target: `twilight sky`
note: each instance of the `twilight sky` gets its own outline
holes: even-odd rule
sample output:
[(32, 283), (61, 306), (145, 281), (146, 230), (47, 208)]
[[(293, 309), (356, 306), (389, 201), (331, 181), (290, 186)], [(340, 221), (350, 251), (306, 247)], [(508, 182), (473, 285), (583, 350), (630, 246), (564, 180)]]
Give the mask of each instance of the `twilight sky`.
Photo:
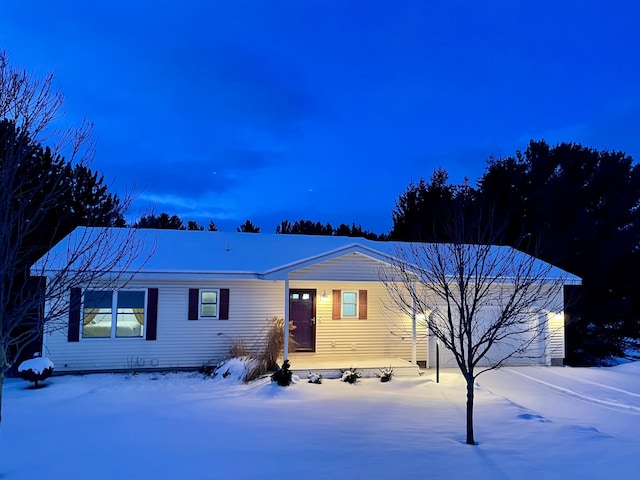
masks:
[(4, 2), (0, 14), (0, 48), (6, 49), (14, 66), (24, 67), (39, 75), (55, 69), (57, 86), (66, 94), (67, 123), (77, 123), (85, 115), (94, 122), (98, 145), (93, 167), (103, 173), (115, 192), (122, 193), (134, 184), (139, 193), (132, 216), (150, 208), (208, 224), (212, 218), (222, 230), (233, 230), (247, 219), (271, 234), (282, 220), (309, 219), (335, 225), (354, 222), (376, 233), (387, 233), (396, 199), (410, 182), (429, 177), (436, 167), (445, 167), (455, 182), (479, 179), (489, 156), (508, 156), (525, 147), (530, 139), (575, 142), (598, 149), (621, 150), (640, 160), (640, 2), (617, 0), (502, 1), (260, 0), (144, 0), (80, 1), (32, 0)]

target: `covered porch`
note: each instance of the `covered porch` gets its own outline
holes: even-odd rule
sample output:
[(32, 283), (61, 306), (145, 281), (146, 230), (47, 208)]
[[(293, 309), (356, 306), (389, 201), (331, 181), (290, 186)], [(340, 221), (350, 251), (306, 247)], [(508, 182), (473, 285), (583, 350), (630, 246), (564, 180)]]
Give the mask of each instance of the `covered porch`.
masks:
[(402, 358), (390, 357), (355, 358), (351, 357), (319, 358), (311, 354), (301, 353), (290, 353), (288, 357), (291, 364), (291, 370), (302, 379), (306, 379), (308, 374), (311, 372), (322, 374), (323, 378), (340, 378), (342, 370), (354, 368), (361, 373), (363, 378), (376, 377), (377, 373), (380, 369), (389, 367), (393, 368), (394, 376), (418, 376), (421, 374), (418, 366)]

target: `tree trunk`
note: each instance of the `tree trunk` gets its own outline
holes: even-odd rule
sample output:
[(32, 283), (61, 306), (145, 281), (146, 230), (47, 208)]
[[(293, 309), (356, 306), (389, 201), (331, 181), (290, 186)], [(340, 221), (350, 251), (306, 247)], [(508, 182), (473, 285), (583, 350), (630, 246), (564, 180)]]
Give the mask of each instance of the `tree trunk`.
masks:
[(475, 445), (473, 423), (474, 395), (474, 381), (473, 377), (466, 379), (467, 383), (467, 391), (466, 414), (466, 444), (471, 445)]
[(8, 369), (6, 351), (4, 347), (0, 347), (0, 426), (2, 421), (2, 412), (3, 392), (3, 388), (4, 384), (5, 374)]
[(3, 391), (4, 381), (5, 375), (3, 371), (0, 371), (0, 425), (1, 427), (2, 417), (2, 411)]

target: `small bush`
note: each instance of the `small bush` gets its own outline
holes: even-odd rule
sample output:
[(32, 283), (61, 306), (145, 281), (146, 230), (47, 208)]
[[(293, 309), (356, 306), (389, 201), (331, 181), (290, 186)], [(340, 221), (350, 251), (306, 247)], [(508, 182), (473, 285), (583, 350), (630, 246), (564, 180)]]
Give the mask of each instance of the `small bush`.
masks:
[(308, 375), (308, 383), (321, 384), (322, 382), (322, 375), (317, 373), (311, 372)]
[(217, 368), (209, 363), (205, 363), (198, 369), (198, 373), (199, 373), (205, 376), (213, 376), (215, 373), (216, 369)]
[(21, 363), (18, 369), (19, 376), (24, 380), (36, 383), (35, 384), (35, 388), (39, 388), (39, 383), (50, 377), (54, 369), (54, 364), (47, 358), (41, 357), (37, 357)]
[(292, 373), (290, 369), (290, 364), (289, 360), (284, 360), (282, 367), (277, 369), (271, 376), (271, 380), (275, 382), (280, 386), (290, 386), (292, 379)]
[(352, 384), (356, 383), (359, 378), (361, 377), (361, 373), (357, 371), (357, 368), (350, 367), (352, 368), (349, 369), (341, 370), (342, 375), (341, 377), (341, 381)]
[(380, 379), (381, 382), (390, 382), (394, 374), (394, 370), (390, 365), (389, 367), (385, 367), (378, 370), (377, 375)]

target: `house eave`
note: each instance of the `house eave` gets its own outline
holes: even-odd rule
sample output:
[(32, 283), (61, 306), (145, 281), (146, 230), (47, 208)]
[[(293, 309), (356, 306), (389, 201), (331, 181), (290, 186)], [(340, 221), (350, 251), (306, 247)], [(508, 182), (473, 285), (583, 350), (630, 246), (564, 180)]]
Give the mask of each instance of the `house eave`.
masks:
[[(156, 280), (169, 279), (262, 279), (261, 275), (257, 272), (235, 271), (204, 271), (200, 270), (180, 271), (148, 270), (133, 272), (135, 271), (126, 272), (115, 272), (111, 275), (107, 273), (103, 278), (124, 277), (132, 277), (136, 279), (152, 279)], [(49, 277), (57, 275), (60, 272), (52, 271), (45, 271), (45, 276)], [(69, 270), (68, 274), (72, 276), (74, 272)]]
[(359, 244), (351, 244), (344, 247), (288, 264), (279, 266), (265, 272), (260, 277), (266, 280), (284, 280), (288, 278), (289, 273), (296, 271), (334, 259), (353, 254), (358, 254), (366, 256), (385, 263), (391, 263), (391, 257), (381, 252)]

